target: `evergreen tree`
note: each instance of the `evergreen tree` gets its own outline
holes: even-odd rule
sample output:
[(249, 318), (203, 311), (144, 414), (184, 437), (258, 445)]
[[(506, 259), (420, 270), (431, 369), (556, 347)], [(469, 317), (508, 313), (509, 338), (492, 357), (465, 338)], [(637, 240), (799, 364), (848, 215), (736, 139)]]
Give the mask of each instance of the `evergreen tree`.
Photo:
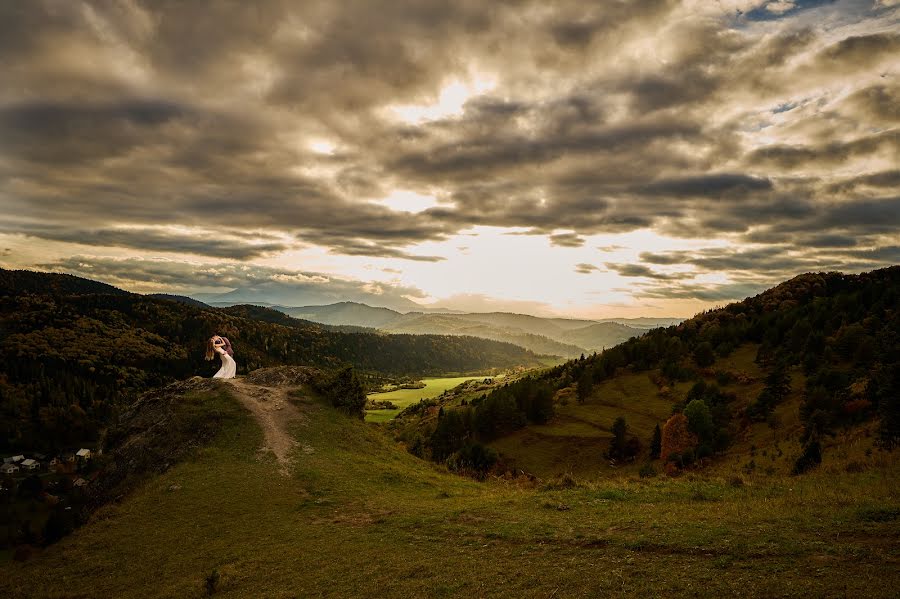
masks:
[(654, 429), (653, 435), (651, 440), (650, 449), (650, 455), (651, 459), (660, 459), (662, 438), (661, 429), (658, 423), (657, 423)]
[(628, 425), (624, 417), (620, 416), (615, 419), (611, 429), (613, 436), (610, 442), (610, 446), (608, 454), (610, 458), (616, 459), (620, 459), (624, 458), (626, 454)]
[(584, 403), (586, 399), (590, 396), (593, 391), (594, 384), (592, 375), (586, 367), (582, 372), (577, 383), (577, 395), (579, 403)]
[(709, 408), (706, 402), (702, 400), (696, 399), (687, 404), (684, 410), (684, 414), (688, 421), (688, 429), (695, 434), (701, 442), (709, 442), (712, 438), (714, 430), (713, 422)]

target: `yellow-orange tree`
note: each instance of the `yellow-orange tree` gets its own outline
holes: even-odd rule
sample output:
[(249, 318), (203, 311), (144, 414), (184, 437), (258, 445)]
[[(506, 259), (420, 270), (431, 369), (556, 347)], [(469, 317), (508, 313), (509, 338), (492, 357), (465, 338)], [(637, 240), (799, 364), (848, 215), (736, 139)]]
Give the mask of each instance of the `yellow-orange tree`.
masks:
[(679, 455), (689, 449), (695, 448), (698, 440), (696, 435), (689, 430), (688, 425), (688, 419), (684, 414), (678, 413), (669, 418), (663, 427), (662, 432), (661, 457), (664, 461), (669, 461), (669, 457), (675, 454)]

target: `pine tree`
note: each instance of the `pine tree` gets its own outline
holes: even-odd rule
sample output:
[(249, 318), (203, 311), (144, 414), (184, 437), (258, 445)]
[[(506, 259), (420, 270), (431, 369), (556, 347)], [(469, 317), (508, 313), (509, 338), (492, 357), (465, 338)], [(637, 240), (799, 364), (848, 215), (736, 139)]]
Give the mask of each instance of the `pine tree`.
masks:
[(579, 403), (584, 403), (587, 398), (591, 395), (594, 386), (593, 379), (589, 370), (588, 369), (584, 369), (579, 377), (577, 385), (577, 395)]
[(661, 429), (658, 423), (655, 427), (651, 441), (650, 450), (650, 455), (651, 459), (660, 459), (662, 438)]

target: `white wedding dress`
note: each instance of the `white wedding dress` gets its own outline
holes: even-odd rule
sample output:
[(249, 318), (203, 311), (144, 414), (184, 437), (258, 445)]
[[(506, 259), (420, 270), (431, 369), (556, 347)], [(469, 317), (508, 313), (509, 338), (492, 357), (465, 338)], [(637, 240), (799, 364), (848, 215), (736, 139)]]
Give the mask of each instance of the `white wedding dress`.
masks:
[(223, 348), (216, 348), (216, 351), (220, 356), (222, 364), (221, 368), (213, 375), (213, 378), (222, 378), (226, 379), (235, 378), (236, 374), (236, 362)]

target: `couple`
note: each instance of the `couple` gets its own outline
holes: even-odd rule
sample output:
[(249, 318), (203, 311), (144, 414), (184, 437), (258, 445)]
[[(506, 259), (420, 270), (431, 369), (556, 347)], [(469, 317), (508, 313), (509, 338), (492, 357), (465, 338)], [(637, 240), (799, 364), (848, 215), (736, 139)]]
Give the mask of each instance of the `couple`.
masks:
[(233, 357), (234, 353), (230, 342), (226, 337), (215, 335), (208, 340), (206, 352), (206, 360), (212, 360), (215, 356), (215, 354), (219, 354), (221, 360), (222, 366), (213, 376), (213, 378), (225, 378), (227, 379), (236, 377), (236, 363)]

